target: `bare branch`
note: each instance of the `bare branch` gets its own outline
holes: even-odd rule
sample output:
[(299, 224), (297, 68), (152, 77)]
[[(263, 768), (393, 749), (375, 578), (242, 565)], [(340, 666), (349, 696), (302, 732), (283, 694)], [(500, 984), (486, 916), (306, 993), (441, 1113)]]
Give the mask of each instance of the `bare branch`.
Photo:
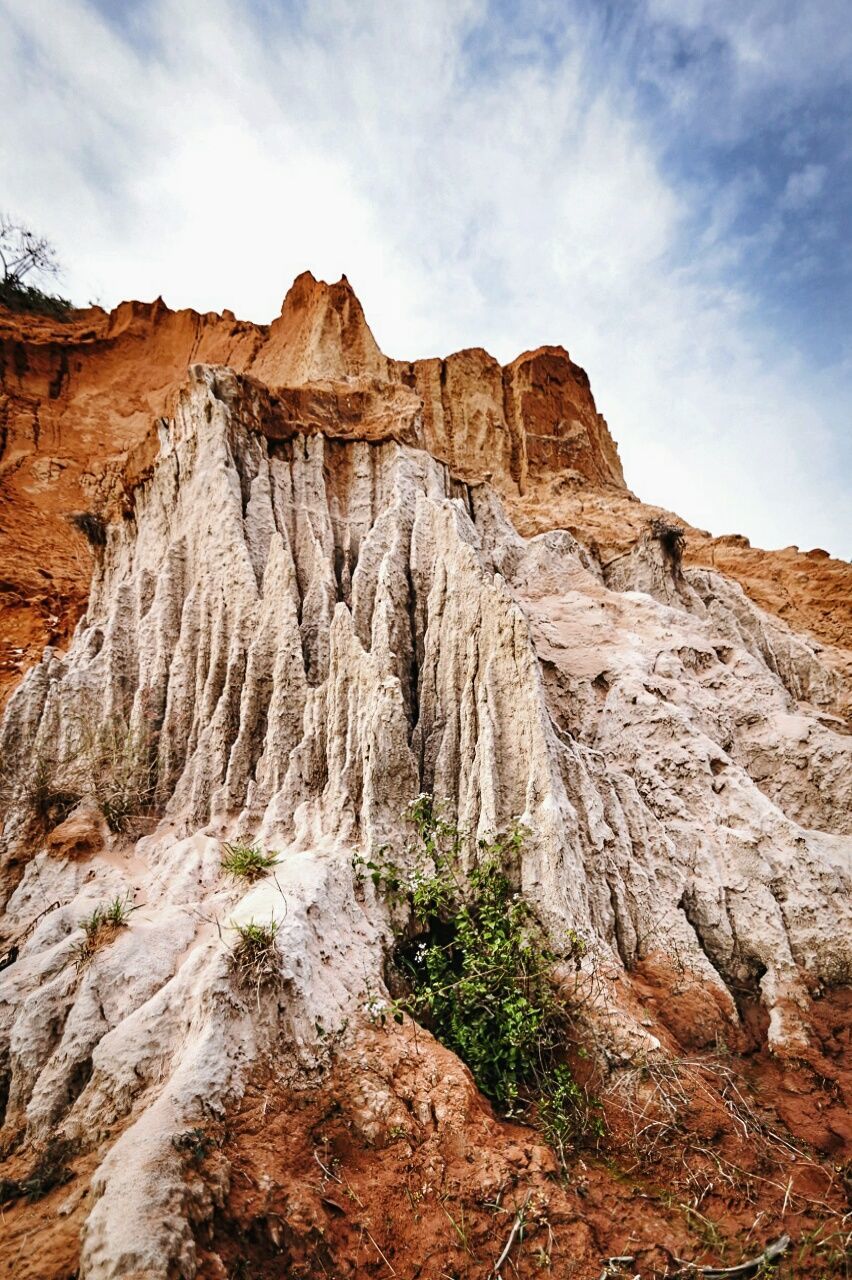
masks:
[(60, 272), (60, 265), (55, 248), (47, 238), (39, 235), (6, 214), (0, 214), (0, 259), (3, 264), (4, 280), (20, 284), (31, 272), (41, 276), (56, 277)]

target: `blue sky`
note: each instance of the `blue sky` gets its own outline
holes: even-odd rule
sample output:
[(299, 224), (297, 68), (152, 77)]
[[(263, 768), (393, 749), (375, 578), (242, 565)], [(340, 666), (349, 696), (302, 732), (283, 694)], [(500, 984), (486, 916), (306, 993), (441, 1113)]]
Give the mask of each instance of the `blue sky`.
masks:
[(845, 0), (525, 0), (317, 0), (313, 3), (211, 0), (0, 0), (0, 205), (53, 237), (67, 266), (64, 286), (78, 302), (164, 295), (169, 303), (270, 320), (292, 278), (306, 266), (328, 280), (349, 275), (383, 350), (406, 359), (481, 344), (504, 361), (539, 342), (561, 342), (587, 370), (636, 492), (715, 532), (741, 532), (761, 546), (820, 546), (847, 558), (852, 552), (848, 495), (852, 471), (852, 267), (848, 245), (852, 199), (852, 25)]

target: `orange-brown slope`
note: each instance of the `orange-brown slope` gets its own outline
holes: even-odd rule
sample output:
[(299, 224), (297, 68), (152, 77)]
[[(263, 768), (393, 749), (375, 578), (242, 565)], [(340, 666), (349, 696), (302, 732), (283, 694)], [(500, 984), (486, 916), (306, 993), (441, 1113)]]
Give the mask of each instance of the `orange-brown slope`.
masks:
[(167, 412), (175, 389), (184, 377), (190, 359), (224, 362), (246, 359), (258, 341), (257, 327), (236, 322), (232, 316), (200, 316), (188, 311), (173, 313), (160, 301), (147, 305), (127, 302), (108, 315), (96, 307), (76, 314), (66, 323), (0, 312), (0, 596), (4, 618), (0, 642), (0, 688), (15, 682), (48, 642), (63, 644), (85, 607), (92, 562), (89, 544), (67, 517), (94, 508), (105, 476), (122, 472), (128, 455), (146, 439), (157, 417)]
[[(633, 1265), (611, 1269), (611, 1278), (687, 1276), (674, 1259), (693, 1259), (698, 1265), (737, 1266), (786, 1232), (794, 1244), (778, 1276), (849, 1280), (850, 1021), (852, 994), (847, 987), (828, 992), (811, 1006), (814, 1046), (803, 1058), (777, 1059), (766, 1049), (764, 1012), (744, 1004), (743, 1028), (733, 1036), (710, 991), (648, 960), (629, 979), (634, 996), (660, 1019), (668, 1062), (626, 1069), (603, 1094), (601, 1136), (569, 1143), (564, 1171), (535, 1128), (498, 1117), (457, 1058), (414, 1024), (368, 1028), (341, 1054), (333, 1048), (310, 1080), (292, 1068), (289, 1043), (252, 1071), (243, 1097), (224, 1123), (214, 1118), (187, 1134), (185, 1180), (200, 1214), (198, 1280), (358, 1277), (477, 1280), (488, 1275), (509, 1244), (501, 1274), (530, 1280), (544, 1274), (598, 1280), (609, 1257), (630, 1255)], [(21, 1280), (70, 1280), (79, 1265), (79, 1229), (91, 1205), (92, 1158), (70, 1150), (58, 1161), (19, 1152), (0, 1162), (0, 1195), (7, 1179), (26, 1180), (32, 1191), (3, 1205), (0, 1273)], [(588, 1058), (573, 1061), (579, 1079), (592, 1070)], [(511, 1234), (520, 1210), (524, 1229)]]
[[(412, 1276), (424, 1280), (486, 1277), (507, 1248), (499, 1274), (529, 1278), (550, 1274), (588, 1280), (684, 1275), (675, 1258), (730, 1267), (756, 1255), (785, 1232), (796, 1242), (790, 1274), (844, 1280), (848, 1277), (844, 1121), (849, 1076), (836, 1058), (849, 1011), (849, 991), (838, 991), (819, 1006), (815, 1028), (827, 1052), (778, 1068), (769, 1054), (744, 1043), (741, 1052), (682, 1044), (669, 1073), (647, 1074), (634, 1093), (604, 1099), (607, 1127), (599, 1143), (569, 1153), (564, 1173), (535, 1130), (496, 1117), (459, 1062), (422, 1032), (378, 1031), (360, 1056), (334, 1063), (327, 1079), (311, 1090), (288, 1090), (274, 1070), (257, 1073), (221, 1141), (231, 1168), (230, 1189), (218, 1214), (200, 1273), (207, 1280), (244, 1269), (259, 1280), (277, 1277)], [(662, 988), (685, 1024), (708, 1009), (682, 997), (672, 1000), (673, 974), (667, 973)], [(370, 1122), (370, 1093), (380, 1088), (386, 1108), (386, 1124)], [(215, 1177), (216, 1151), (194, 1177)], [(628, 1255), (633, 1265), (606, 1267), (607, 1258)], [(511, 1234), (520, 1213), (524, 1230)]]
[[(345, 278), (330, 286), (305, 272), (294, 281), (277, 319), (267, 326), (236, 320), (232, 313), (173, 312), (163, 303), (123, 303), (109, 315), (97, 307), (74, 313), (68, 321), (0, 313), (0, 595), (4, 618), (0, 639), (0, 698), (49, 643), (64, 644), (85, 606), (92, 561), (90, 546), (68, 516), (90, 510), (117, 519), (123, 489), (134, 485), (150, 464), (157, 450), (156, 420), (169, 414), (190, 363), (226, 364), (271, 389), (279, 434), (317, 431), (343, 439), (396, 439), (421, 445), (466, 480), (489, 479), (499, 488), (523, 533), (566, 525), (612, 558), (630, 547), (653, 512), (626, 490), (615, 444), (594, 402), (587, 376), (559, 346), (526, 352), (504, 368), (481, 348), (409, 363), (386, 358), (376, 343), (357, 298)], [(842, 562), (785, 551), (768, 553), (751, 549), (743, 539), (715, 539), (691, 529), (687, 557), (737, 578), (757, 602), (828, 644), (848, 647), (852, 620), (852, 567)]]

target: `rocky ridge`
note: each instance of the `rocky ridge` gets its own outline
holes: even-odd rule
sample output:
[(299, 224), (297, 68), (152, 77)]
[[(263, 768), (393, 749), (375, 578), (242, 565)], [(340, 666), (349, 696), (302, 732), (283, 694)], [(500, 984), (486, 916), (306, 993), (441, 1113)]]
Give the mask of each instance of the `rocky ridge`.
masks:
[[(655, 981), (698, 1002), (708, 1043), (746, 1037), (756, 1008), (763, 1047), (791, 1062), (821, 1053), (813, 1001), (852, 973), (849, 879), (850, 740), (843, 714), (848, 695), (836, 610), (802, 634), (710, 565), (681, 560), (679, 542), (631, 497), (584, 375), (559, 348), (539, 349), (502, 370), (484, 351), (407, 365), (383, 357), (346, 282), (330, 287), (301, 276), (269, 329), (130, 306), (69, 340), (68, 377), (42, 399), (34, 389), (50, 372), (56, 339), (19, 361), (18, 387), (7, 378), (8, 493), (36, 493), (44, 425), (61, 442), (76, 421), (90, 451), (109, 438), (114, 455), (86, 472), (69, 464), (45, 480), (58, 501), (41, 526), (46, 548), (82, 488), (95, 523), (89, 600), (66, 650), (51, 645), (9, 699), (3, 725), (5, 935), (19, 954), (0, 979), (0, 1050), (5, 1088), (3, 1143), (12, 1160), (60, 1131), (90, 1161), (88, 1198), (64, 1204), (80, 1240), (74, 1265), (84, 1277), (225, 1275), (230, 1245), (215, 1235), (231, 1211), (239, 1152), (222, 1153), (204, 1179), (188, 1175), (176, 1135), (233, 1121), (274, 1061), (280, 1114), (298, 1113), (292, 1084), (338, 1068), (325, 1060), (329, 1036), (364, 1068), (350, 1089), (351, 1127), (374, 1147), (399, 1123), (399, 1073), (416, 1072), (407, 1039), (379, 1046), (364, 1007), (382, 990), (390, 921), (380, 900), (353, 877), (352, 854), (406, 846), (403, 809), (420, 790), (443, 797), (464, 829), (485, 835), (520, 819), (528, 830), (518, 882), (556, 937), (567, 928), (584, 939), (582, 1019), (609, 1087), (642, 1064), (676, 1060), (678, 1039), (648, 993)], [(91, 785), (91, 741), (119, 735), (125, 774), (155, 815), (145, 833), (109, 832)], [(227, 943), (232, 922), (276, 921), (281, 992), (253, 1001), (234, 986)], [(244, 893), (220, 872), (221, 841), (247, 830), (282, 857), (274, 875)], [(636, 510), (634, 536), (613, 555), (600, 523), (519, 533), (513, 523), (538, 525), (549, 493), (558, 512)], [(74, 962), (82, 917), (114, 897), (133, 902), (130, 923), (83, 968)], [(329, 1209), (318, 1205), (303, 1223), (264, 1236), (304, 1274), (323, 1274), (326, 1262), (303, 1262), (312, 1230), (333, 1236)], [(455, 1073), (462, 1136), (480, 1106), (457, 1063), (442, 1066), (425, 1094), (441, 1098), (440, 1070)], [(66, 802), (41, 830), (33, 818), (34, 773)], [(151, 351), (151, 318), (171, 333), (169, 375)], [(390, 1259), (437, 1276), (407, 1245)], [(136, 350), (138, 398), (127, 375), (120, 344)], [(189, 375), (178, 374), (186, 329), (194, 332)], [(112, 360), (117, 382), (108, 395), (92, 393)], [(342, 1274), (360, 1274), (344, 1250), (330, 1256)], [(442, 1124), (410, 1102), (421, 1128)], [(846, 1139), (841, 1127), (825, 1140), (834, 1153)], [(428, 1062), (449, 1057), (426, 1037)]]
[[(0, 557), (5, 624), (0, 639), (0, 691), (7, 691), (39, 656), (45, 643), (65, 643), (85, 606), (92, 566), (89, 544), (68, 517), (109, 501), (116, 512), (158, 454), (157, 418), (171, 415), (190, 363), (222, 364), (257, 379), (276, 392), (276, 419), (282, 432), (319, 430), (335, 438), (394, 439), (423, 446), (465, 479), (491, 479), (523, 536), (562, 526), (596, 548), (602, 563), (628, 552), (656, 510), (642, 505), (625, 487), (615, 445), (595, 405), (586, 376), (561, 348), (538, 348), (503, 368), (483, 350), (462, 351), (445, 359), (398, 362), (381, 355), (347, 280), (329, 286), (304, 272), (286, 295), (280, 317), (267, 327), (237, 320), (232, 313), (171, 312), (164, 303), (124, 303), (109, 315), (98, 308), (77, 312), (66, 323), (0, 311)], [(757, 603), (828, 648), (828, 659), (847, 668), (851, 615), (848, 565), (816, 549), (801, 555), (796, 547), (769, 553), (755, 549), (740, 535), (715, 538), (688, 526), (687, 559), (734, 577)]]

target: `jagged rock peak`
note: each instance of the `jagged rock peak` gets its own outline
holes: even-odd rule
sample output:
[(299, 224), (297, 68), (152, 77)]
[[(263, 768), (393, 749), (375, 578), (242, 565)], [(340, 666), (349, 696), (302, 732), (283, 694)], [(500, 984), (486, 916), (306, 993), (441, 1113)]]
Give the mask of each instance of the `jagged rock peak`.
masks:
[(316, 279), (309, 270), (298, 275), (284, 298), (280, 315), (269, 328), (268, 343), (252, 369), (253, 375), (271, 384), (292, 386), (310, 382), (344, 379), (377, 379), (387, 382), (389, 375), (389, 361), (381, 352), (368, 325), (361, 304), (344, 274), (334, 285)]

